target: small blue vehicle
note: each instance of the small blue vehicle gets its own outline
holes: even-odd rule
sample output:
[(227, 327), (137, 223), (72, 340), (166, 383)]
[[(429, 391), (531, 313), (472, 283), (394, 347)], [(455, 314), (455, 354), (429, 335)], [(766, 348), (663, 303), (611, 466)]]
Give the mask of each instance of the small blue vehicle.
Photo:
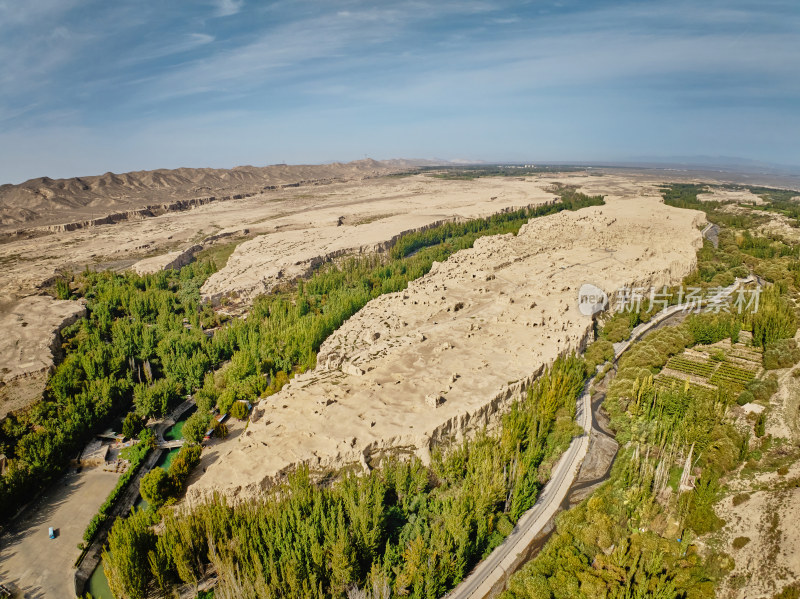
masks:
[(55, 529), (52, 527), (50, 527), (49, 530), (49, 537), (50, 539), (54, 539), (56, 538)]

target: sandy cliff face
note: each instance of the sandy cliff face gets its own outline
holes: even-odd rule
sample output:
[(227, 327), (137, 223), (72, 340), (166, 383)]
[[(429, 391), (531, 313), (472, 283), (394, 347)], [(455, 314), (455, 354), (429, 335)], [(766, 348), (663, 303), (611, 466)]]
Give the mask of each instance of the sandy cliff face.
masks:
[(54, 364), (54, 358), (60, 347), (60, 329), (85, 315), (86, 309), (82, 303), (65, 300), (56, 300), (48, 296), (32, 296), (20, 300), (0, 316), (0, 386), (0, 418), (4, 417), (8, 412), (23, 408), (40, 398), (48, 376)]
[(179, 269), (188, 264), (192, 261), (194, 254), (203, 249), (203, 245), (194, 245), (184, 250), (180, 250), (144, 259), (137, 262), (131, 266), (131, 270), (140, 275), (150, 274), (169, 269)]
[(676, 283), (693, 268), (701, 237), (698, 228), (703, 214), (664, 207), (658, 197), (638, 197), (635, 193), (620, 189), (621, 194), (607, 198), (608, 205), (536, 219), (522, 228), (518, 236), (507, 235), (480, 239), (473, 248), (458, 253), (401, 292), (374, 299), (322, 345), (316, 370), (300, 376), (278, 394), (260, 403), (248, 428), (238, 439), (218, 446), (219, 455), (204, 455), (205, 474), (189, 488), (190, 501), (214, 489), (233, 495), (251, 495), (300, 462), (319, 469), (350, 464), (370, 465), (384, 452), (414, 452), (426, 460), (432, 445), (446, 438), (457, 437), (495, 420), (495, 416), (558, 354), (581, 347), (590, 332), (591, 320), (577, 311), (578, 287), (588, 281), (610, 292), (626, 284), (657, 285)]

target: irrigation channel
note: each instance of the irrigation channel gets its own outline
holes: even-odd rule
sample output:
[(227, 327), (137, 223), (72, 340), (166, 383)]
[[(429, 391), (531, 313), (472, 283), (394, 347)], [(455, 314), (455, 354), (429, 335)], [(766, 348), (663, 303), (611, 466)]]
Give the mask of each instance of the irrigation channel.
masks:
[[(85, 592), (89, 592), (94, 599), (114, 599), (108, 583), (101, 561), (94, 569), (85, 586)], [(163, 433), (163, 440), (166, 442), (182, 440), (182, 427), (190, 415), (194, 412), (196, 408), (191, 408), (184, 411), (178, 420)], [(160, 456), (154, 466), (168, 469), (181, 447), (174, 447), (168, 450), (162, 450)], [(134, 509), (147, 509), (148, 503), (139, 495), (134, 504)]]

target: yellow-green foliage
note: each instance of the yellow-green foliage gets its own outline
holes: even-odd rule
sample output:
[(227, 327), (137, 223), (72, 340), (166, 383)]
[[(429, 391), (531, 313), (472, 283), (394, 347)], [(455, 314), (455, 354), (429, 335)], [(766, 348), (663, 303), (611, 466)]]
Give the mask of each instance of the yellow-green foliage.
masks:
[(579, 506), (557, 517), (557, 532), (537, 557), (522, 568), (511, 580), (508, 590), (502, 595), (503, 599), (594, 599), (638, 597), (673, 599), (688, 592), (692, 598), (713, 597), (713, 581), (707, 580), (702, 558), (693, 551), (685, 555), (686, 546), (671, 539), (666, 539), (653, 532), (632, 532), (624, 525), (627, 515), (617, 489), (613, 484), (607, 484)]
[(773, 286), (766, 289), (761, 293), (758, 310), (755, 314), (750, 315), (749, 320), (753, 336), (753, 343), (763, 348), (780, 339), (787, 339), (793, 337), (797, 330), (797, 321), (794, 309), (782, 295), (777, 287)]
[(587, 371), (590, 375), (594, 373), (598, 365), (601, 365), (614, 358), (614, 351), (613, 344), (610, 340), (600, 338), (589, 345), (584, 353), (584, 358), (586, 362)]

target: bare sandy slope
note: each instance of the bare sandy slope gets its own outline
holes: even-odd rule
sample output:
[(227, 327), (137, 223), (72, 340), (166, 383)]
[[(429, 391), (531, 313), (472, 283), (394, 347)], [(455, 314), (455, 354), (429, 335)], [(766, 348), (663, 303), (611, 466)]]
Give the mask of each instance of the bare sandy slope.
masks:
[[(722, 550), (733, 556), (736, 566), (722, 584), (718, 596), (724, 599), (769, 599), (789, 584), (800, 580), (800, 529), (796, 524), (800, 509), (800, 460), (788, 464), (788, 473), (781, 475), (772, 468), (753, 474), (736, 476), (726, 484), (731, 492), (715, 508), (718, 515), (726, 521), (726, 525), (715, 537)], [(779, 371), (779, 391), (770, 400), (770, 409), (767, 413), (766, 433), (779, 441), (769, 454), (776, 456), (785, 456), (783, 461), (797, 453), (797, 444), (800, 440), (800, 423), (797, 418), (800, 405), (800, 380), (789, 369)], [(745, 537), (749, 540), (742, 548), (733, 547), (734, 539)]]
[(58, 331), (64, 326), (74, 321), (85, 313), (84, 304), (74, 301), (56, 300), (48, 296), (32, 296), (19, 301), (0, 316), (0, 401), (0, 419), (9, 412), (23, 407), (42, 392), (46, 378), (54, 363), (54, 353), (58, 348)]
[[(552, 200), (555, 196), (546, 190), (551, 180), (496, 178), (467, 181), (446, 181), (422, 175), (406, 177), (388, 177), (270, 190), (252, 197), (203, 205), (187, 211), (167, 213), (157, 217), (61, 232), (32, 238), (5, 237), (0, 249), (0, 317), (13, 318), (4, 325), (6, 347), (17, 347), (21, 343), (31, 348), (49, 346), (62, 321), (58, 308), (49, 313), (41, 298), (21, 303), (20, 299), (37, 293), (61, 271), (82, 271), (85, 267), (121, 269), (131, 267), (139, 273), (184, 265), (200, 247), (255, 237), (206, 288), (209, 297), (217, 297), (222, 293), (240, 293), (247, 298), (268, 287), (263, 281), (298, 274), (332, 252), (383, 247), (399, 232), (425, 227), (441, 220), (489, 215), (504, 210)], [(6, 349), (2, 366), (11, 371), (22, 369), (31, 374), (13, 390), (6, 387), (4, 397), (17, 409), (37, 399), (46, 380), (46, 368), (28, 369), (29, 357)], [(15, 318), (24, 319), (28, 328), (14, 328)]]
[(775, 237), (786, 240), (789, 243), (796, 243), (800, 242), (800, 228), (793, 226), (794, 220), (781, 214), (770, 213), (769, 220), (759, 227), (758, 232), (766, 236)]
[[(555, 196), (541, 189), (549, 184), (497, 178), (472, 181), (447, 181), (419, 175), (411, 177), (390, 177), (268, 191), (252, 197), (205, 205), (183, 212), (169, 213), (156, 217), (51, 234), (31, 239), (10, 239), (0, 245), (0, 306), (35, 292), (60, 270), (81, 270), (88, 265), (94, 268), (125, 268), (150, 255), (164, 267), (172, 260), (162, 256), (170, 251), (179, 254), (199, 243), (226, 242), (238, 235), (279, 234), (278, 240), (288, 231), (299, 231), (296, 236), (314, 241), (324, 228), (337, 228), (339, 219), (354, 238), (348, 243), (358, 246), (368, 233), (363, 228), (370, 225), (371, 238), (375, 243), (388, 241), (396, 232), (421, 226), (446, 218), (485, 215), (550, 199)], [(231, 269), (218, 280), (233, 289)], [(294, 249), (294, 245), (286, 249), (288, 256)], [(153, 264), (141, 268), (150, 271)], [(385, 228), (380, 221), (389, 221)]]
[(698, 194), (698, 200), (703, 201), (734, 202), (734, 203), (753, 204), (760, 205), (765, 202), (758, 196), (746, 189), (739, 190), (721, 189), (716, 189), (712, 188), (709, 192)]
[[(759, 477), (762, 488), (751, 492), (748, 498), (738, 506), (733, 505), (733, 495), (725, 498), (715, 510), (727, 521), (723, 533), (726, 539), (722, 549), (734, 558), (736, 567), (719, 590), (718, 596), (727, 599), (770, 599), (787, 585), (798, 580), (800, 569), (800, 535), (797, 531), (796, 520), (800, 510), (800, 488), (773, 487), (781, 482), (774, 474), (768, 481), (765, 477)], [(733, 540), (741, 537), (748, 538), (747, 544), (738, 550), (733, 547)], [(800, 475), (800, 467), (795, 465), (787, 478)]]
[(639, 196), (640, 184), (602, 178), (585, 178), (586, 191), (614, 193), (604, 206), (537, 219), (522, 228), (519, 234), (479, 239), (473, 249), (461, 251), (401, 292), (374, 299), (323, 344), (316, 370), (299, 377), (279, 393), (260, 404), (247, 431), (221, 453), (189, 491), (190, 501), (216, 488), (233, 495), (255, 493), (281, 472), (305, 461), (314, 469), (372, 462), (384, 451), (414, 452), (426, 460), (431, 446), (444, 437), (456, 436), (488, 422), (527, 383), (561, 352), (580, 347), (591, 328), (591, 320), (577, 311), (577, 288), (589, 281), (611, 292), (624, 284), (665, 284), (677, 282), (694, 267), (703, 214), (669, 208), (656, 196)]

